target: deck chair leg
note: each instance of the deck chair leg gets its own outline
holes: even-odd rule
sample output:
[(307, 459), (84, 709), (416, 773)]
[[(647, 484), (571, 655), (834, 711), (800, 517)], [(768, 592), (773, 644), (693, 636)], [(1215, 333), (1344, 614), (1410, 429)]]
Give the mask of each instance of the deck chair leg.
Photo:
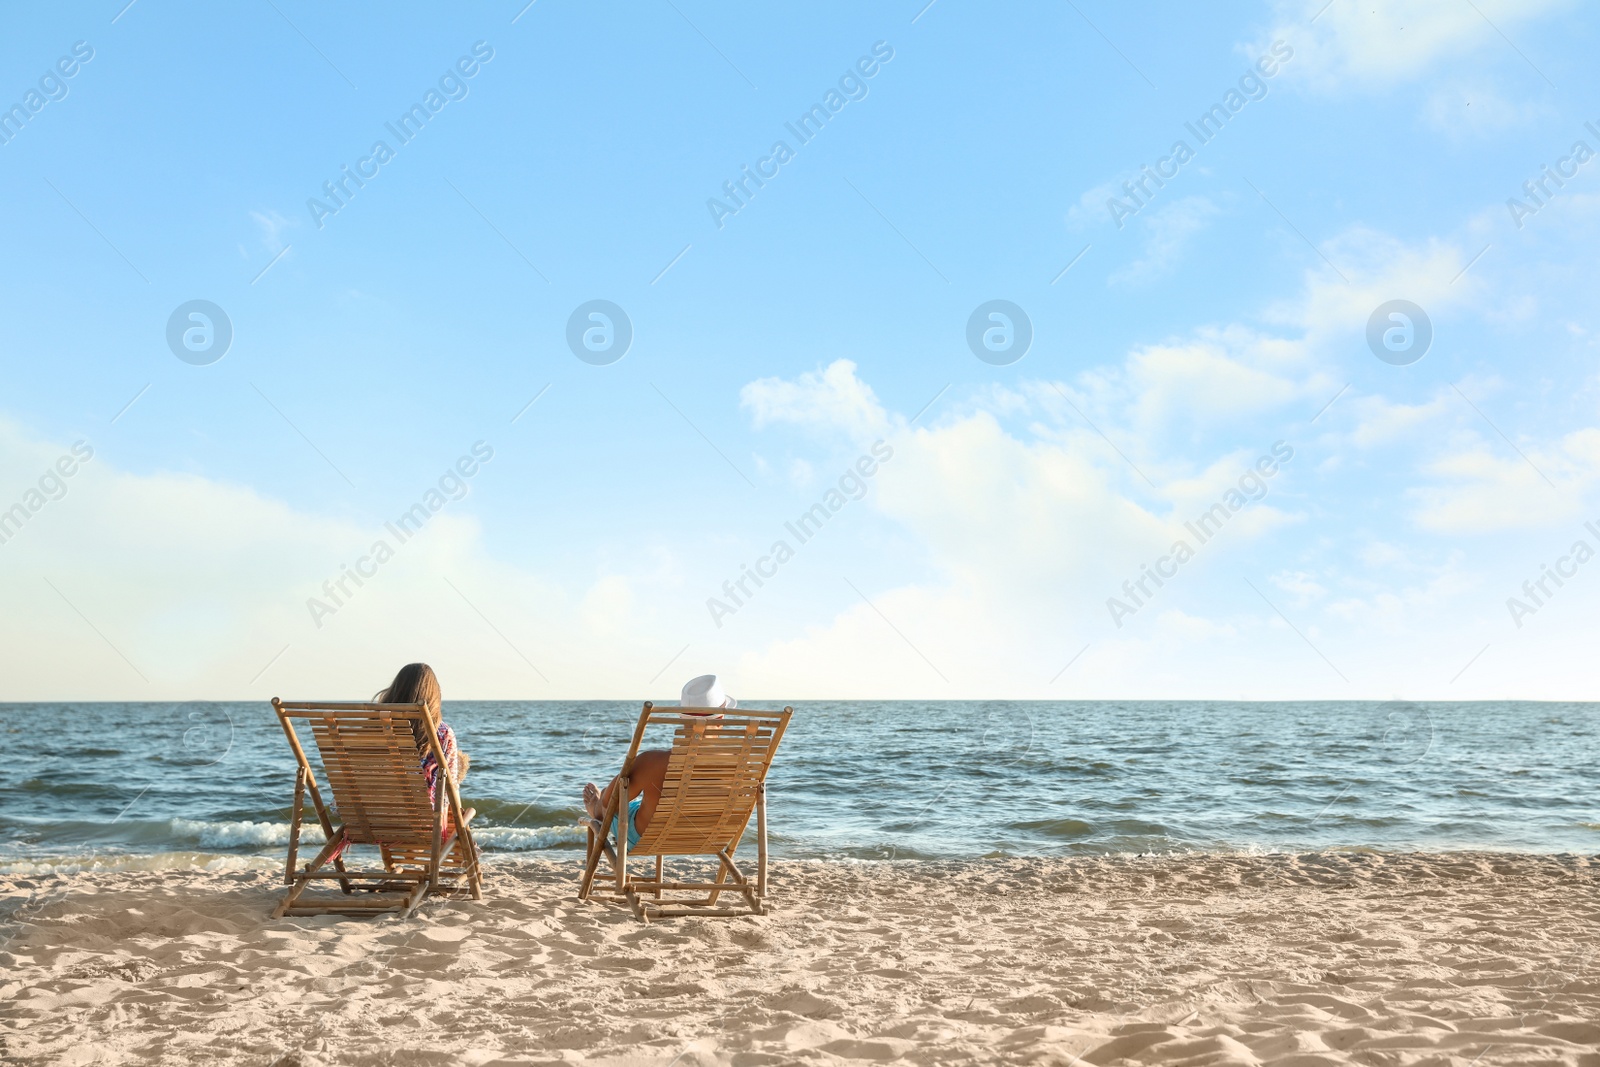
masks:
[[(629, 779), (624, 776), (618, 776), (613, 794), (613, 803), (607, 807), (616, 811), (617, 830), (615, 843), (616, 857), (615, 861), (616, 879), (620, 891), (627, 892), (627, 849), (631, 819), (624, 818), (628, 811), (628, 793)], [(609, 821), (602, 822), (602, 831), (609, 825)]]
[[(756, 914), (761, 914), (761, 907), (758, 903), (753, 888), (740, 872), (728, 852), (725, 850), (718, 853), (718, 858), (728, 876), (735, 884), (731, 888), (736, 888), (742, 892), (752, 912)], [(722, 872), (719, 870), (719, 881)]]
[[(461, 822), (442, 841), (439, 847), (439, 863), (442, 870), (446, 858), (454, 856), (459, 859), (461, 877), (465, 879), (470, 896), (475, 900), (482, 900), (482, 872), (475, 843), (469, 825), (471, 819), (475, 814), (475, 809), (467, 809)], [(439, 888), (440, 884), (437, 879), (431, 879), (434, 889)]]
[[(714, 880), (720, 886), (726, 878), (727, 870), (720, 861)], [(709, 906), (714, 906), (724, 889), (716, 889), (711, 891), (705, 903)], [(730, 860), (738, 848), (736, 842), (728, 852)]]
[[(719, 888), (711, 890), (705, 902), (706, 906), (714, 906), (723, 890)], [(724, 882), (726, 872), (720, 862), (714, 880), (719, 886)]]
[(284, 880), (286, 885), (292, 885), (294, 881), (302, 819), (302, 810), (304, 798), (306, 775), (304, 767), (297, 766), (294, 797), (291, 820), (291, 826)]
[(476, 845), (469, 828), (464, 825), (459, 830), (458, 847), (465, 849), (468, 856), (467, 878), (472, 900), (482, 900), (482, 873)]
[(587, 900), (596, 874), (601, 853), (602, 840), (591, 824), (587, 828), (587, 851), (585, 867), (580, 883), (578, 898), (582, 900)]
[(308, 878), (299, 878), (273, 911), (271, 917), (275, 919), (282, 919), (312, 881)]
[(594, 877), (597, 872), (599, 853), (597, 836), (592, 826), (586, 826), (586, 854), (585, 863), (578, 890), (578, 899), (582, 901), (588, 899)]
[(332, 857), (337, 862), (336, 854), (343, 848), (345, 841), (345, 832), (341, 827), (319, 852), (313, 860), (308, 863), (304, 871), (295, 874), (292, 887), (272, 913), (273, 918), (282, 918), (295, 903), (312, 881), (312, 874), (327, 864)]
[(432, 837), (430, 857), (428, 868), (428, 880), (431, 890), (439, 889), (439, 874), (445, 846), (443, 830), (444, 810), (438, 799), (444, 790), (436, 788), (435, 793), (436, 798), (433, 816)]
[[(350, 881), (345, 879), (340, 879), (339, 884), (344, 894), (349, 895), (354, 893), (354, 888)], [(337, 870), (342, 873), (346, 870), (342, 853), (333, 858), (333, 864)]]
[(402, 918), (408, 918), (430, 890), (432, 884), (427, 880), (418, 879), (410, 892), (399, 913)]
[(662, 896), (662, 891), (661, 884), (663, 880), (664, 862), (664, 855), (658, 853), (656, 858), (655, 873), (655, 878), (656, 884), (654, 892), (654, 896), (659, 900)]
[(586, 864), (584, 875), (580, 883), (579, 900), (588, 900), (601, 856), (606, 855), (615, 868), (618, 859), (607, 843), (610, 821), (615, 811), (618, 791), (614, 789), (611, 802), (604, 807), (598, 825), (588, 824), (591, 849)]
[[(437, 846), (438, 870), (442, 872), (445, 857), (451, 855), (453, 851), (460, 855), (460, 842), (459, 829), (445, 836), (441, 837)], [(441, 887), (440, 874), (430, 871), (429, 882), (431, 890), (437, 890)]]
[(764, 900), (767, 893), (767, 871), (768, 861), (767, 838), (767, 817), (765, 801), (765, 787), (764, 782), (758, 786), (756, 804), (757, 826), (758, 831), (757, 846), (758, 850), (757, 895)]
[(630, 887), (626, 892), (626, 898), (635, 916), (641, 923), (649, 924), (649, 919), (645, 906), (640, 899), (639, 894)]

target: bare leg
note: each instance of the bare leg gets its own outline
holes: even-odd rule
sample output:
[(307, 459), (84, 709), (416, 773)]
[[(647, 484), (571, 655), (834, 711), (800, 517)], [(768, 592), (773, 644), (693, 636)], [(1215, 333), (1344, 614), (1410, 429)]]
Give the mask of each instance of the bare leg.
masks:
[[(643, 797), (634, 825), (641, 834), (646, 829), (659, 801), (670, 753), (665, 750), (649, 750), (638, 753), (632, 767), (628, 800)], [(616, 786), (615, 778), (602, 790), (597, 790), (591, 782), (583, 790), (585, 805), (597, 820), (610, 802)]]

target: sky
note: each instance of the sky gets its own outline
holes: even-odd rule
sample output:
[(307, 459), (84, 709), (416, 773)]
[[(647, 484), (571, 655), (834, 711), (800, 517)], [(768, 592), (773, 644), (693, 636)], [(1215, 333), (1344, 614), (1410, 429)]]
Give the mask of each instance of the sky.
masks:
[(1573, 0), (1234, 2), (1200, 7), (1073, 2), (726, 5), (690, 0), (614, 5), (538, 0), (399, 8), (267, 0), (222, 6), (118, 0), (10, 11), (0, 44), (0, 568), (0, 701), (366, 698), (409, 660), (434, 664), (448, 699), (673, 699), (688, 676), (712, 671), (745, 703), (822, 699), (1591, 699), (1600, 588), (1600, 302), (1595, 301), (1600, 224), (1600, 19)]

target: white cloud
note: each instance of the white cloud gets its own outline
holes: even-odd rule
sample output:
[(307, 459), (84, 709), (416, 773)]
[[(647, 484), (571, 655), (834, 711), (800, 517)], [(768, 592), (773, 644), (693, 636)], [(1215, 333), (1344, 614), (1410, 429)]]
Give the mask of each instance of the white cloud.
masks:
[(1532, 102), (1514, 102), (1507, 99), (1493, 86), (1479, 82), (1471, 83), (1453, 82), (1433, 88), (1423, 109), (1423, 119), (1432, 128), (1457, 140), (1483, 137), (1528, 124), (1547, 113), (1548, 108)]
[[(872, 601), (844, 606), (831, 622), (742, 655), (740, 673), (784, 684), (819, 684), (865, 695), (1036, 695), (1087, 634), (1104, 641), (1121, 639), (1105, 603), (1182, 537), (1194, 541), (1182, 523), (1219, 500), (1254, 465), (1258, 454), (1246, 450), (1220, 456), (1201, 469), (1162, 479), (1145, 504), (1132, 499), (1127, 463), (1066, 409), (1050, 385), (1033, 383), (1016, 390), (988, 390), (967, 411), (930, 427), (898, 430), (891, 439), (895, 457), (877, 478), (875, 506), (924, 552), (929, 572), (924, 579), (862, 590)], [(1140, 631), (1157, 644), (1229, 637), (1232, 628), (1183, 612), (1180, 598), (1201, 588), (1202, 570), (1244, 550), (1275, 527), (1297, 518), (1264, 501), (1251, 502), (1205, 545), (1170, 590), (1157, 591), (1155, 616), (1140, 616)], [(1014, 432), (1001, 422), (1001, 414), (1033, 418), (1029, 432)]]
[(1298, 604), (1303, 605), (1320, 598), (1326, 594), (1326, 588), (1316, 581), (1313, 575), (1302, 571), (1274, 573), (1270, 579), (1275, 586), (1296, 598)]
[(1266, 320), (1304, 330), (1305, 342), (1319, 349), (1343, 349), (1355, 337), (1364, 345), (1364, 333), (1368, 319), (1379, 305), (1394, 299), (1405, 299), (1417, 304), (1435, 320), (1443, 311), (1484, 302), (1487, 288), (1474, 273), (1461, 274), (1476, 251), (1467, 252), (1455, 244), (1434, 240), (1416, 246), (1364, 227), (1355, 227), (1324, 243), (1322, 250), (1342, 273), (1342, 277), (1320, 267), (1307, 272), (1305, 286), (1298, 297), (1274, 304), (1267, 310)]
[(1550, 527), (1579, 517), (1584, 511), (1588, 494), (1600, 479), (1600, 429), (1586, 429), (1570, 433), (1544, 448), (1525, 441), (1520, 444), (1520, 454), (1496, 439), (1441, 453), (1424, 465), (1424, 472), (1438, 480), (1433, 484), (1412, 489), (1410, 495), (1416, 502), (1414, 520), (1424, 529), (1447, 534), (1478, 534), (1502, 530)]
[(1351, 88), (1375, 90), (1428, 77), (1441, 64), (1490, 49), (1501, 49), (1518, 62), (1500, 33), (1512, 35), (1527, 22), (1572, 6), (1570, 0), (1476, 0), (1472, 3), (1442, 3), (1437, 0), (1383, 0), (1379, 4), (1357, 0), (1294, 0), (1277, 4), (1277, 23), (1262, 41), (1283, 38), (1293, 42), (1297, 55), (1284, 69), (1287, 76), (1307, 79), (1313, 86), (1325, 90)]
[[(633, 696), (691, 639), (694, 670), (715, 670), (754, 696), (1325, 696), (1326, 668), (1243, 584), (1247, 576), (1353, 678), (1353, 696), (1483, 646), (1472, 627), (1505, 622), (1483, 587), (1496, 562), (1429, 564), (1447, 554), (1427, 539), (1567, 521), (1600, 474), (1600, 429), (1544, 441), (1512, 436), (1563, 491), (1554, 493), (1460, 401), (1440, 388), (1419, 400), (1347, 396), (1282, 472), (1119, 630), (1105, 606), (1273, 445), (1274, 427), (1300, 425), (1342, 385), (1371, 307), (1396, 295), (1447, 310), (1484, 297), (1470, 276), (1451, 286), (1464, 257), (1447, 243), (1410, 245), (1358, 230), (1326, 245), (1349, 279), (1308, 271), (1299, 295), (1270, 309), (1271, 326), (1205, 325), (1063, 380), (977, 388), (914, 428), (884, 406), (848, 359), (788, 379), (764, 378), (745, 386), (740, 399), (757, 427), (800, 426), (831, 445), (883, 435), (895, 447), (864, 500), (795, 559), (726, 630), (712, 630), (703, 608), (705, 563), (742, 559), (728, 532), (634, 549), (634, 562), (580, 566), (581, 579), (511, 566), (486, 552), (470, 504), (450, 505), (318, 630), (305, 603), (382, 533), (381, 521), (308, 513), (250, 490), (180, 474), (133, 475), (98, 457), (0, 553), (0, 594), (16, 610), (0, 620), (0, 639), (16, 657), (15, 698), (371, 693), (405, 660), (433, 661), (456, 697)], [(1318, 553), (1352, 535), (1340, 506), (1306, 491), (1330, 468), (1319, 450), (1342, 447), (1354, 467), (1389, 445), (1403, 445), (1395, 482), (1411, 481), (1412, 524), (1358, 550), (1366, 569), (1350, 576)], [(29, 485), (62, 451), (0, 423), (0, 484)], [(799, 483), (824, 467), (813, 457), (770, 464)], [(1316, 518), (1287, 560), (1274, 529)], [(1055, 685), (1051, 680), (1086, 644), (1090, 648)], [(1479, 385), (1459, 380), (1480, 405)]]
[(740, 391), (741, 406), (748, 410), (756, 429), (775, 423), (787, 423), (812, 428), (844, 430), (852, 440), (867, 439), (885, 434), (889, 426), (887, 415), (872, 389), (856, 377), (856, 364), (848, 359), (838, 359), (819, 372), (806, 372), (796, 379), (766, 378), (749, 383)]
[[(7, 650), (9, 699), (216, 699), (252, 696), (370, 696), (406, 661), (424, 659), (439, 669), (448, 697), (632, 695), (675, 649), (655, 605), (638, 603), (634, 587), (666, 584), (660, 559), (647, 557), (639, 574), (607, 575), (585, 590), (521, 570), (487, 555), (476, 519), (451, 502), (402, 545), (375, 515), (369, 522), (309, 513), (242, 487), (185, 474), (131, 474), (101, 452), (68, 479), (66, 495), (39, 508), (0, 548), (0, 594), (10, 610), (0, 614), (0, 642)], [(32, 486), (69, 446), (38, 440), (0, 419), (0, 485)], [(315, 625), (308, 598), (330, 599), (322, 584), (338, 580), (382, 538), (395, 554), (359, 584), (346, 578), (336, 612)], [(617, 663), (639, 664), (639, 678), (617, 671)], [(487, 465), (476, 481), (495, 477)]]
[(1192, 239), (1207, 228), (1219, 209), (1211, 200), (1203, 196), (1188, 196), (1140, 215), (1134, 223), (1142, 238), (1141, 250), (1137, 259), (1108, 276), (1108, 284), (1137, 284), (1157, 279), (1170, 273), (1177, 265)]
[(1438, 422), (1448, 415), (1460, 414), (1461, 400), (1451, 392), (1441, 388), (1431, 400), (1420, 404), (1393, 403), (1380, 396), (1345, 398), (1346, 410), (1354, 413), (1356, 425), (1349, 435), (1350, 442), (1364, 449), (1386, 445)]
[[(1418, 662), (1465, 663), (1483, 646), (1482, 627), (1503, 625), (1501, 606), (1484, 591), (1510, 563), (1473, 560), (1430, 543), (1367, 541), (1356, 553), (1366, 569), (1343, 575), (1332, 561), (1344, 532), (1327, 504), (1299, 506), (1304, 484), (1337, 468), (1319, 450), (1405, 448), (1393, 473), (1415, 508), (1413, 530), (1448, 536), (1479, 535), (1508, 525), (1548, 526), (1569, 516), (1537, 474), (1482, 432), (1478, 416), (1442, 387), (1420, 401), (1347, 395), (1339, 411), (1349, 429), (1306, 440), (1264, 500), (1248, 506), (1119, 630), (1104, 603), (1168, 546), (1184, 520), (1214, 502), (1257, 457), (1248, 445), (1194, 461), (1192, 437), (1172, 440), (1174, 426), (1241, 427), (1270, 426), (1289, 410), (1306, 419), (1349, 379), (1329, 371), (1365, 349), (1365, 322), (1378, 303), (1401, 296), (1443, 314), (1466, 306), (1485, 314), (1484, 290), (1460, 272), (1468, 257), (1448, 242), (1408, 244), (1358, 228), (1324, 246), (1346, 272), (1308, 271), (1301, 294), (1268, 310), (1279, 332), (1225, 324), (1133, 350), (1120, 363), (1083, 370), (1072, 382), (1031, 382), (969, 394), (960, 414), (892, 437), (897, 459), (880, 479), (876, 507), (924, 553), (920, 576), (863, 586), (872, 604), (848, 603), (832, 619), (743, 654), (741, 672), (797, 684), (833, 673), (830, 691), (894, 695), (1148, 695), (1280, 696), (1330, 691), (1387, 698), (1418, 690), (1437, 696), (1526, 690), (1522, 679), (1486, 668), (1470, 686), (1448, 689), (1455, 667), (1435, 678), (1418, 675)], [(1313, 516), (1329, 528), (1303, 544), (1307, 564), (1271, 567), (1256, 580), (1295, 621), (1292, 628), (1252, 598), (1243, 582), (1271, 530)], [(1600, 468), (1600, 431), (1584, 431), (1549, 445), (1518, 442), (1572, 498)], [(1084, 417), (1092, 419), (1157, 485), (1147, 487)], [(1054, 689), (1049, 679), (1087, 643), (1089, 649)], [(1493, 383), (1459, 380), (1473, 396)]]
[[(1299, 294), (1268, 305), (1260, 317), (1273, 331), (1240, 324), (1200, 326), (1183, 336), (1134, 349), (1119, 365), (1089, 369), (1066, 391), (1094, 417), (1116, 418), (1127, 426), (1135, 442), (1153, 445), (1193, 427), (1211, 427), (1299, 404), (1308, 404), (1308, 415), (1327, 402), (1349, 381), (1344, 370), (1334, 371), (1353, 348), (1364, 349), (1367, 320), (1380, 305), (1396, 298), (1418, 303), (1436, 324), (1443, 316), (1469, 306), (1490, 315), (1498, 305), (1487, 301), (1487, 286), (1471, 274), (1461, 275), (1472, 256), (1457, 245), (1436, 240), (1412, 245), (1367, 228), (1355, 227), (1324, 243), (1323, 250), (1344, 275), (1322, 265), (1306, 270)], [(1375, 418), (1387, 413), (1398, 421), (1405, 413), (1380, 411), (1383, 400), (1369, 402), (1367, 414)], [(1372, 426), (1371, 433), (1398, 432), (1399, 426)]]
[(1157, 622), (1161, 629), (1181, 639), (1188, 641), (1205, 641), (1217, 638), (1232, 638), (1237, 636), (1237, 630), (1233, 625), (1188, 614), (1179, 610), (1173, 609), (1161, 613), (1157, 618)]
[[(1284, 443), (1291, 455), (1286, 461), (1274, 456), (1266, 443), (1256, 452), (1238, 451), (1222, 456), (1191, 476), (1171, 479), (1161, 487), (1160, 494), (1172, 503), (1171, 521), (1176, 528), (1189, 520), (1196, 521), (1231, 492), (1241, 494), (1249, 502), (1228, 521), (1229, 538), (1254, 539), (1282, 526), (1299, 521), (1303, 516), (1286, 512), (1267, 502), (1293, 467), (1292, 447)], [(1268, 467), (1274, 474), (1262, 475), (1255, 464), (1264, 457), (1274, 459)]]
[[(1367, 577), (1347, 580), (1349, 585), (1356, 587), (1355, 594), (1342, 596), (1330, 602), (1326, 610), (1331, 618), (1354, 627), (1369, 627), (1386, 635), (1401, 634), (1415, 635), (1424, 625), (1440, 626), (1441, 616), (1448, 614), (1460, 601), (1461, 594), (1480, 590), (1481, 581), (1465, 569), (1465, 557), (1453, 552), (1444, 562), (1420, 569), (1423, 577), (1411, 584), (1397, 586)], [(1493, 601), (1479, 600), (1481, 604), (1498, 607)], [(1467, 649), (1471, 642), (1462, 642), (1461, 648)]]
[(1302, 347), (1240, 327), (1201, 329), (1190, 339), (1138, 348), (1126, 360), (1127, 383), (1134, 395), (1130, 416), (1142, 437), (1157, 438), (1174, 427), (1193, 421), (1208, 425), (1277, 408), (1331, 391), (1332, 379), (1314, 370)]
[[(1217, 502), (1273, 445), (1271, 438), (1197, 459), (1185, 427), (1210, 430), (1273, 425), (1284, 411), (1306, 419), (1346, 382), (1328, 369), (1359, 344), (1373, 307), (1399, 295), (1444, 312), (1480, 296), (1469, 278), (1450, 285), (1466, 261), (1459, 248), (1439, 242), (1411, 245), (1359, 228), (1326, 244), (1347, 275), (1309, 270), (1299, 296), (1268, 309), (1277, 332), (1237, 324), (1200, 327), (1181, 337), (1131, 350), (1120, 363), (1086, 370), (1071, 382), (1029, 382), (969, 394), (965, 407), (932, 426), (892, 432), (897, 457), (878, 482), (874, 505), (924, 553), (922, 577), (866, 590), (873, 605), (849, 604), (833, 620), (744, 655), (740, 669), (750, 676), (798, 679), (829, 668), (878, 694), (963, 692), (996, 671), (1004, 677), (987, 692), (1034, 693), (1044, 663), (1089, 640), (1099, 651), (1074, 668), (1082, 684), (1123, 685), (1102, 672), (1119, 663), (1153, 685), (1170, 683), (1189, 693), (1210, 670), (1183, 653), (1189, 676), (1153, 666), (1175, 640), (1184, 646), (1236, 637), (1243, 624), (1215, 619), (1215, 610), (1196, 611), (1186, 599), (1209, 588), (1207, 573), (1233, 566), (1275, 530), (1308, 517), (1288, 487), (1315, 476), (1311, 454), (1284, 464), (1263, 499), (1247, 505), (1150, 603), (1156, 609), (1117, 630), (1104, 602), (1185, 534), (1182, 524)], [(849, 364), (835, 364), (827, 375), (757, 382), (746, 403), (769, 417), (842, 430), (861, 424), (859, 398), (873, 395)], [(1346, 398), (1354, 436), (1369, 450), (1445, 419), (1452, 399), (1442, 394), (1418, 405), (1378, 397)], [(1331, 595), (1323, 578), (1292, 568), (1274, 572), (1287, 607), (1312, 613), (1303, 629), (1315, 633)], [(1388, 591), (1345, 591), (1340, 602), (1386, 610)], [(1265, 615), (1249, 632), (1279, 640), (1281, 625)], [(872, 400), (873, 424), (902, 426)], [(1451, 586), (1440, 582), (1434, 598), (1416, 610), (1433, 610)], [(1285, 666), (1291, 688), (1300, 674)], [(1156, 484), (1147, 486), (1129, 460)]]
[(1406, 563), (1409, 557), (1405, 550), (1398, 546), (1384, 541), (1373, 541), (1363, 546), (1358, 557), (1365, 566), (1376, 568), (1394, 566)]
[[(1411, 456), (1405, 463), (1420, 479), (1404, 493), (1411, 503), (1410, 518), (1421, 530), (1450, 535), (1479, 535), (1504, 530), (1544, 528), (1573, 519), (1585, 509), (1590, 492), (1600, 480), (1600, 430), (1582, 429), (1541, 443), (1521, 434), (1508, 444), (1480, 411), (1503, 385), (1496, 379), (1464, 379), (1458, 388), (1439, 388), (1431, 399), (1417, 404), (1395, 403), (1375, 395), (1341, 401), (1355, 420), (1354, 428), (1338, 437), (1367, 452), (1404, 442)], [(1373, 565), (1399, 561), (1392, 546), (1369, 557)]]
[(1069, 230), (1080, 231), (1101, 225), (1113, 219), (1107, 208), (1107, 200), (1124, 195), (1115, 182), (1107, 181), (1084, 192), (1076, 202), (1068, 210), (1065, 220)]
[(258, 212), (252, 210), (249, 215), (258, 227), (263, 248), (268, 252), (275, 254), (284, 247), (283, 233), (286, 229), (300, 226), (300, 220), (286, 218), (275, 211)]
[(975, 583), (997, 583), (1008, 589), (1054, 590), (1072, 580), (1085, 580), (1120, 560), (1119, 573), (1141, 553), (1170, 541), (1160, 520), (1116, 490), (1124, 474), (1101, 465), (1100, 452), (1072, 446), (1091, 435), (1089, 430), (1075, 431), (1064, 444), (1023, 441), (1007, 432), (989, 412), (980, 412), (895, 437), (894, 464), (879, 481), (877, 504), (885, 513), (909, 527), (950, 572)]

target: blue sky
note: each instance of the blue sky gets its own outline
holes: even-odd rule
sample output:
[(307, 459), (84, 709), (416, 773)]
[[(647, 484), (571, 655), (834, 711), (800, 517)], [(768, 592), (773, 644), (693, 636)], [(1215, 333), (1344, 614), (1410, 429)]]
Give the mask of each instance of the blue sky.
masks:
[[(273, 2), (214, 7), (121, 1), (9, 15), (0, 43), (0, 106), (20, 105), (0, 146), (6, 239), (0, 261), (0, 510), (19, 507), (0, 546), (8, 699), (167, 699), (367, 694), (408, 659), (434, 662), (451, 697), (672, 697), (683, 677), (710, 670), (752, 698), (915, 697), (1587, 698), (1599, 567), (1572, 550), (1600, 517), (1594, 286), (1600, 161), (1579, 162), (1574, 142), (1600, 152), (1595, 19), (1574, 2), (1234, 3), (1195, 12), (1104, 3), (811, 5), (788, 12), (666, 0), (623, 8), (545, 0), (410, 11)], [(1027, 354), (1004, 366), (978, 359), (966, 341), (969, 315), (992, 299), (1021, 307), (1033, 330)], [(567, 347), (568, 316), (591, 299), (622, 307), (634, 336), (622, 359), (595, 366)], [(1391, 366), (1367, 345), (1368, 318), (1394, 299), (1423, 308), (1434, 335), (1420, 361)], [(168, 348), (168, 318), (193, 299), (220, 306), (234, 334), (222, 359), (196, 366)], [(1119, 227), (1107, 203), (1182, 140), (1193, 155)], [(792, 155), (731, 217), (707, 206), (780, 140)], [(333, 215), (307, 204), (380, 142), (393, 154)], [(1202, 145), (1188, 127), (1252, 72), (1220, 132)], [(803, 145), (788, 127), (833, 90), (838, 111)], [(404, 144), (388, 127), (432, 90), (438, 111)], [(1227, 521), (1202, 544), (1184, 525), (1221, 502)], [(804, 544), (786, 526), (820, 501), (829, 518)], [(403, 543), (386, 526), (420, 502), (428, 521)], [(1269, 477), (1248, 475), (1279, 441), (1293, 453)], [(1546, 166), (1572, 175), (1529, 197)]]

